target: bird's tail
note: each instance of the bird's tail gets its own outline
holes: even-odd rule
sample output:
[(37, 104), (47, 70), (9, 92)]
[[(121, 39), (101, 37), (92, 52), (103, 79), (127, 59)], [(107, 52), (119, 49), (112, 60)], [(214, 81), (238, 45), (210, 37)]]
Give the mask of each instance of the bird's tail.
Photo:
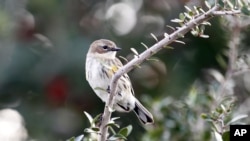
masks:
[(135, 102), (135, 106), (134, 111), (137, 116), (142, 123), (145, 124), (152, 124), (154, 122), (152, 114), (137, 100)]

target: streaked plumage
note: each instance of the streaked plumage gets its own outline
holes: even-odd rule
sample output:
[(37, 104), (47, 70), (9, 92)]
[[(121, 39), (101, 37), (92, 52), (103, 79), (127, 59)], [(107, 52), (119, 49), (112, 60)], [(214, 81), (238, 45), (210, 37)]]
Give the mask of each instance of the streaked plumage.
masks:
[[(91, 44), (87, 55), (86, 62), (86, 78), (92, 88), (97, 95), (102, 101), (106, 102), (108, 98), (109, 92), (110, 83), (113, 75), (119, 68), (123, 66), (119, 59), (116, 56), (116, 52), (120, 50), (115, 44), (115, 43), (109, 40), (104, 39), (100, 39), (95, 41)], [(128, 75), (125, 74), (118, 80), (117, 93), (114, 99), (114, 109), (121, 112), (129, 112), (133, 110), (136, 114), (142, 123), (146, 124), (149, 123), (153, 123), (153, 118), (150, 112), (135, 98), (133, 89)]]

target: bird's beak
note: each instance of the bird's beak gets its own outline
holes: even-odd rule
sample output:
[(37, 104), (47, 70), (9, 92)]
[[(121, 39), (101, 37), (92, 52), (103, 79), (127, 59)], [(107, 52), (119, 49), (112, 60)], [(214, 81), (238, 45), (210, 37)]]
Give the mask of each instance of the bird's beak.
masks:
[(110, 51), (120, 51), (122, 49), (118, 47), (114, 47), (116, 48), (110, 48)]

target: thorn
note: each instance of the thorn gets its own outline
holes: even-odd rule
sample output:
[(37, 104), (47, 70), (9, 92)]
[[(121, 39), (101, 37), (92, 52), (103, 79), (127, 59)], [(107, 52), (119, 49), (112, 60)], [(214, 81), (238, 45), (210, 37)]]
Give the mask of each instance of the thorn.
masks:
[(204, 38), (209, 38), (209, 35), (207, 35), (201, 34), (203, 35), (199, 35), (199, 37)]
[(192, 11), (189, 7), (185, 5), (184, 7), (187, 11), (191, 12)]
[(171, 30), (175, 31), (175, 28), (171, 26), (167, 25), (165, 26), (171, 29)]
[(137, 64), (135, 65), (134, 66), (140, 69), (142, 67), (140, 65)]
[(143, 45), (147, 50), (148, 48), (148, 46), (142, 42), (141, 41), (141, 45)]
[(147, 61), (154, 61), (158, 62), (160, 60), (153, 58), (148, 58)]
[(205, 1), (205, 4), (208, 9), (211, 9), (211, 5), (207, 2), (209, 1)]
[(158, 41), (158, 40), (156, 36), (152, 33), (149, 34), (156, 40), (157, 43)]
[(198, 7), (198, 10), (202, 12), (203, 14), (207, 13), (200, 7)]
[(169, 49), (175, 49), (173, 47), (165, 45), (164, 47), (163, 45), (164, 48)]
[(192, 15), (191, 17), (188, 13), (184, 12), (185, 17), (187, 17), (190, 21), (192, 19)]
[(135, 48), (130, 48), (130, 49), (134, 54), (135, 55), (138, 57), (139, 57), (139, 54)]
[(128, 62), (128, 61), (125, 57), (121, 56), (118, 57), (120, 58), (126, 62)]
[(185, 46), (185, 42), (178, 40), (174, 40), (174, 42), (184, 44)]

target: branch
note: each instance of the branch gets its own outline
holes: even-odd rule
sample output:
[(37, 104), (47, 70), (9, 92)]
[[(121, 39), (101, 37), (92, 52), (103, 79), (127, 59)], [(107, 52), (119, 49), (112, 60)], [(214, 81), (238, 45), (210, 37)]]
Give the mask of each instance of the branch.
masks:
[(230, 27), (232, 31), (231, 36), (231, 37), (228, 47), (229, 45), (228, 60), (228, 64), (227, 69), (225, 73), (225, 77), (224, 81), (221, 85), (219, 89), (218, 94), (220, 96), (218, 101), (222, 100), (222, 98), (226, 95), (228, 91), (227, 92), (228, 87), (227, 86), (229, 82), (233, 79), (231, 78), (237, 74), (234, 74), (236, 69), (236, 66), (235, 66), (238, 54), (238, 53), (237, 49), (240, 43), (240, 33), (241, 29), (240, 25), (240, 21), (239, 17), (235, 17), (232, 19), (229, 20), (234, 20), (234, 22), (230, 22), (234, 24)]
[(250, 71), (250, 69), (248, 68), (246, 69), (238, 70), (234, 71), (232, 75), (235, 77), (236, 76), (243, 75), (241, 74), (249, 73)]
[(214, 10), (213, 15), (217, 16), (226, 15), (234, 15), (239, 14), (242, 12), (239, 10), (233, 10), (229, 11), (215, 11)]
[[(140, 64), (150, 57), (155, 54), (159, 51), (164, 48), (164, 46), (169, 44), (175, 41), (181, 36), (179, 35), (184, 35), (196, 26), (208, 20), (214, 16), (230, 14), (229, 10), (228, 12), (222, 11), (216, 11), (220, 9), (220, 5), (215, 5), (214, 7), (210, 9), (206, 12), (197, 16), (186, 23), (186, 24), (179, 28), (171, 34), (167, 36), (152, 46), (130, 61), (116, 72), (114, 76), (112, 78), (110, 86), (110, 95), (108, 100), (106, 103), (101, 124), (100, 129), (99, 141), (106, 141), (107, 139), (108, 128), (106, 125), (108, 124), (111, 117), (112, 110), (110, 109), (113, 107), (114, 101), (113, 101), (115, 94), (118, 81), (120, 77), (134, 68), (135, 66)], [(232, 14), (236, 14), (239, 12), (233, 12)]]

